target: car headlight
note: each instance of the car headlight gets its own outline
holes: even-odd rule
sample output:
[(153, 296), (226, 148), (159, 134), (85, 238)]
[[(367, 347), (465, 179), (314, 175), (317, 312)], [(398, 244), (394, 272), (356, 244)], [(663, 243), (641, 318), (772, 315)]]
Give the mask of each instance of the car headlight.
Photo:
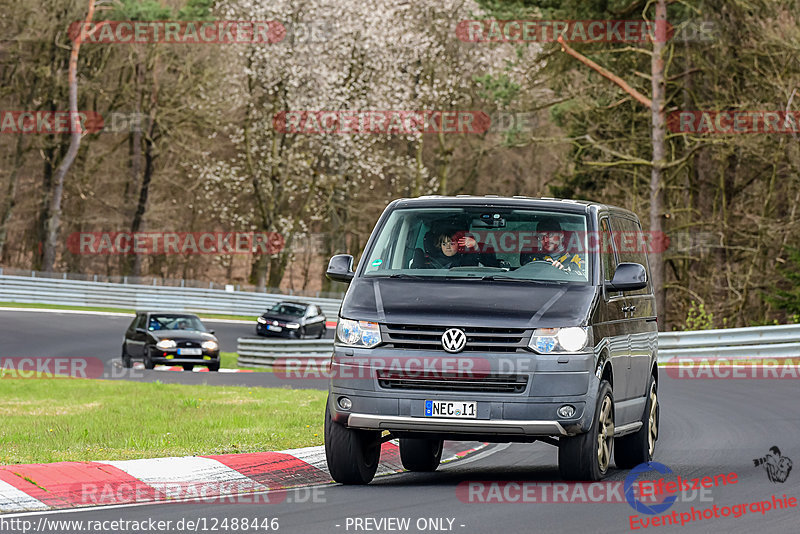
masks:
[(168, 339), (164, 339), (159, 341), (156, 345), (157, 348), (163, 350), (171, 349), (176, 347), (176, 343), (174, 340)]
[(202, 348), (209, 351), (216, 351), (219, 347), (217, 342), (212, 340), (206, 340), (208, 341), (204, 341), (201, 345)]
[(287, 323), (286, 326), (286, 328), (291, 329), (297, 329), (301, 326), (297, 323)]
[(380, 329), (378, 323), (363, 321), (357, 321), (345, 319), (339, 319), (337, 327), (337, 341), (342, 344), (346, 345), (370, 348), (375, 346), (381, 343)]
[(566, 328), (540, 328), (535, 330), (528, 346), (535, 351), (542, 354), (555, 353), (562, 353), (577, 352), (585, 348), (589, 339), (588, 327), (568, 327)]
[(263, 317), (259, 316), (257, 319), (257, 322), (262, 324), (266, 324), (267, 322), (267, 320)]

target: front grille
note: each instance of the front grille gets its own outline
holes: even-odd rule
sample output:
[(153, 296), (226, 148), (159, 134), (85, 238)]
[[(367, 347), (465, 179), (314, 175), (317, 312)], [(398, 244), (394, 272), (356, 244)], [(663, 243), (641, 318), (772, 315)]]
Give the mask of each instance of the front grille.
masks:
[[(466, 333), (467, 341), (466, 345), (462, 352), (517, 352), (525, 349), (529, 336), (526, 329), (514, 328), (468, 327), (459, 327)], [(381, 325), (382, 337), (387, 347), (402, 349), (444, 351), (441, 340), (442, 334), (451, 327), (436, 326), (391, 324)]]
[(198, 348), (202, 347), (200, 342), (188, 341), (177, 341), (176, 344), (178, 348)]
[(443, 373), (426, 376), (422, 374), (410, 374), (394, 371), (378, 371), (377, 376), (380, 387), (386, 389), (421, 390), (453, 391), (466, 392), (518, 393), (523, 393), (526, 389), (528, 381), (527, 375), (500, 374), (489, 374), (485, 376), (467, 376), (456, 373)]

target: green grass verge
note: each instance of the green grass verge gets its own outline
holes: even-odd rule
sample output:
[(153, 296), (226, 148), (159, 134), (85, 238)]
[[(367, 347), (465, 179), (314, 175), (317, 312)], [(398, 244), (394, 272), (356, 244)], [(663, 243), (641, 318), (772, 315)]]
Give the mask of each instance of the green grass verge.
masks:
[(204, 386), (116, 381), (63, 379), (2, 379), (0, 383), (0, 464), (31, 463), (67, 461), (112, 460), (175, 456), (258, 452), (318, 445), (323, 443), (324, 406), (327, 393), (323, 391), (262, 388)]
[[(0, 302), (0, 308), (5, 307), (9, 307), (39, 309), (69, 310), (78, 311), (95, 311), (100, 312), (123, 313), (134, 315), (136, 311), (132, 309), (105, 307), (90, 307), (49, 304), (33, 303)], [(255, 316), (249, 315), (244, 316), (240, 315), (200, 313), (196, 313), (200, 318), (215, 319), (225, 319), (238, 320), (255, 321)]]

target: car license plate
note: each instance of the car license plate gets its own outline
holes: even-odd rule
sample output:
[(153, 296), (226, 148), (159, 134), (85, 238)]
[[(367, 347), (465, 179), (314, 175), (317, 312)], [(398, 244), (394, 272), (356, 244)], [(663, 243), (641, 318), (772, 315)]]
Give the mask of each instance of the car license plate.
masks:
[(179, 348), (177, 352), (178, 352), (178, 355), (185, 356), (194, 356), (201, 355), (202, 353), (202, 349), (198, 348)]
[(282, 331), (282, 327), (278, 326), (271, 325), (267, 325), (267, 329), (271, 331), (280, 332)]
[(477, 410), (477, 402), (465, 401), (439, 401), (425, 400), (425, 417), (432, 417), (461, 418), (476, 418)]

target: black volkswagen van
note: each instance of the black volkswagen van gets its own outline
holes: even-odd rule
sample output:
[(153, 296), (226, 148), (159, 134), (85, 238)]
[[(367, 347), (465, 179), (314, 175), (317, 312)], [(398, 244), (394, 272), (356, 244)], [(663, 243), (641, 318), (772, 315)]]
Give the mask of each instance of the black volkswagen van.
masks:
[(355, 272), (351, 255), (332, 256), (326, 273), (330, 279), (350, 283), (340, 310), (333, 355), (325, 424), (326, 457), (333, 480), (348, 484), (369, 484), (377, 469), (381, 442), (399, 438), (402, 463), (409, 471), (434, 471), (440, 463), (443, 439), (498, 442), (545, 442), (558, 447), (559, 472), (567, 480), (598, 480), (605, 476), (613, 458), (617, 468), (630, 468), (653, 458), (659, 425), (656, 307), (646, 253), (654, 244), (633, 212), (602, 204), (557, 199), (517, 197), (433, 196), (392, 201), (378, 221)]

